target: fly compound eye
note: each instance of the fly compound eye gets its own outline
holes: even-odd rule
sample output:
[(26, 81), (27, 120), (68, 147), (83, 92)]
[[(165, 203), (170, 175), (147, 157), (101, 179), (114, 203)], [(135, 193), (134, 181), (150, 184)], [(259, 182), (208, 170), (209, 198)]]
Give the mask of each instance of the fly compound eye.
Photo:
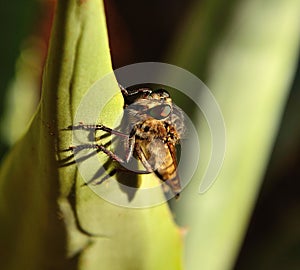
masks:
[(171, 107), (168, 105), (159, 105), (149, 110), (149, 112), (150, 116), (158, 120), (163, 119), (169, 116), (171, 112)]

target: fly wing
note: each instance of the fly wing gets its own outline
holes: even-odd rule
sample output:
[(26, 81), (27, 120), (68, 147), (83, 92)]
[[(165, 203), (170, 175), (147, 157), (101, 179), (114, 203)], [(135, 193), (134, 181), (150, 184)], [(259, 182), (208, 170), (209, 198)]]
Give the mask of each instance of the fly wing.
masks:
[(181, 191), (181, 188), (180, 181), (177, 169), (176, 150), (175, 145), (171, 143), (167, 143), (167, 148), (165, 148), (165, 157), (164, 161), (159, 168), (155, 171), (156, 175), (170, 187), (172, 191), (175, 195), (179, 195)]

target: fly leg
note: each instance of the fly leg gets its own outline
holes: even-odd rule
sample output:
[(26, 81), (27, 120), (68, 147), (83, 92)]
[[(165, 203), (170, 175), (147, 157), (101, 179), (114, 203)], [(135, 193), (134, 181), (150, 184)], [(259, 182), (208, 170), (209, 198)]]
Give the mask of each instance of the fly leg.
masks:
[(108, 157), (122, 165), (126, 164), (125, 163), (125, 161), (120, 157), (100, 144), (81, 144), (83, 145), (71, 146), (70, 146), (69, 150), (76, 151), (74, 152), (79, 151), (85, 149), (94, 149), (98, 152), (102, 152), (106, 154)]
[(136, 151), (137, 154), (142, 163), (145, 168), (147, 172), (152, 173), (154, 170), (153, 169), (147, 160), (144, 154), (140, 148), (137, 148)]
[(121, 91), (123, 96), (128, 96), (129, 95), (127, 89), (125, 88), (120, 84), (119, 83), (119, 87)]
[(154, 172), (151, 170), (152, 171), (146, 170), (136, 170), (132, 171), (126, 168), (125, 165), (127, 162), (125, 161), (120, 157), (111, 151), (106, 148), (105, 146), (98, 144), (82, 144), (84, 145), (72, 146), (69, 149), (69, 150), (74, 151), (79, 151), (85, 149), (95, 149), (97, 153), (100, 152), (102, 152), (106, 154), (110, 159), (119, 163), (122, 167), (115, 170), (117, 171), (125, 173), (144, 174), (148, 174)]
[[(80, 121), (79, 125), (72, 126), (68, 126), (66, 130), (82, 130), (93, 131), (98, 130), (105, 131), (109, 133), (123, 138), (125, 146), (125, 160), (116, 154), (105, 147), (105, 145), (94, 143), (96, 144), (85, 144), (74, 146), (70, 146), (68, 150), (73, 150), (76, 154), (76, 151), (80, 151), (84, 149), (94, 149), (98, 152), (102, 152), (106, 154), (110, 159), (119, 163), (125, 169), (119, 168), (118, 170), (125, 172), (132, 172), (126, 168), (126, 164), (128, 164), (132, 158), (135, 147), (135, 130), (129, 136), (126, 134), (112, 129), (101, 124), (84, 124)], [(153, 170), (142, 152), (138, 150), (138, 155), (142, 162), (146, 170), (134, 170), (133, 173), (142, 174), (148, 174), (153, 172)]]
[[(73, 125), (69, 126), (64, 130), (79, 130), (94, 131), (99, 130), (107, 132), (107, 133), (115, 135), (125, 139), (125, 145), (127, 148), (129, 138), (130, 137), (126, 134), (110, 128), (101, 124), (85, 124), (81, 122), (80, 121), (78, 125)], [(93, 143), (89, 144), (84, 144), (70, 147), (69, 150), (78, 151), (85, 149), (94, 149), (98, 152), (102, 152), (106, 154), (109, 158), (117, 162), (122, 165), (124, 165), (129, 161), (125, 160), (106, 148), (104, 145), (96, 143), (92, 144)]]
[(99, 130), (107, 132), (111, 134), (119, 136), (124, 138), (128, 138), (128, 135), (123, 133), (116, 130), (114, 130), (108, 127), (101, 124), (85, 124), (81, 122), (80, 121), (79, 125), (73, 126), (72, 125), (67, 127), (65, 130), (80, 130), (95, 131)]
[(135, 141), (135, 136), (131, 135), (130, 135), (128, 139), (128, 140), (125, 141), (125, 146), (126, 152), (125, 159), (126, 157), (126, 162), (129, 162), (132, 157), (134, 149)]

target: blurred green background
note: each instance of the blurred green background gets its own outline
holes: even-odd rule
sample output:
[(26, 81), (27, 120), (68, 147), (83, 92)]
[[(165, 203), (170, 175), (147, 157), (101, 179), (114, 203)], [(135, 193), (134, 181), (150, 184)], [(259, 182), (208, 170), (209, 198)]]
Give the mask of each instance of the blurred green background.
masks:
[[(243, 1), (200, 1), (192, 0), (138, 1), (106, 0), (105, 3), (109, 37), (114, 68), (137, 62), (149, 61), (168, 62), (172, 64), (180, 63), (182, 67), (194, 73), (206, 84), (208, 76), (208, 63), (219, 41), (225, 38), (230, 25), (233, 12), (238, 12), (239, 4)], [(300, 183), (300, 166), (300, 61), (295, 59), (298, 63), (289, 95), (275, 143), (264, 177), (262, 187), (243, 242), (234, 269), (300, 269)], [(53, 13), (54, 1), (37, 1), (21, 2), (12, 0), (2, 4), (0, 11), (1, 43), (0, 101), (1, 125), (0, 149), (2, 159), (7, 150), (23, 133), (38, 103), (40, 92), (42, 69), (45, 58)], [(184, 35), (187, 25), (201, 33), (197, 44), (191, 42), (192, 30), (188, 37)], [(193, 59), (185, 59), (185, 50), (197, 50), (200, 56)], [(185, 49), (180, 52), (179, 44), (186, 44)], [(202, 10), (196, 20), (193, 13)], [(179, 52), (177, 56), (176, 61), (174, 55)]]

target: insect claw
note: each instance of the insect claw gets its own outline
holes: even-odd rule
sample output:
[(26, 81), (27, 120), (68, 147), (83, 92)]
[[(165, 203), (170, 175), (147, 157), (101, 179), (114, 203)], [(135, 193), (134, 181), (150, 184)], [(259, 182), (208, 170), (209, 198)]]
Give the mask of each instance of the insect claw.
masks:
[(176, 193), (178, 194), (175, 194), (175, 198), (177, 201), (180, 197), (180, 193)]
[(72, 149), (70, 149), (70, 147), (66, 149), (63, 149), (57, 151), (60, 153), (72, 151)]
[(67, 131), (72, 130), (72, 126), (71, 125), (65, 128), (59, 129), (62, 131)]

